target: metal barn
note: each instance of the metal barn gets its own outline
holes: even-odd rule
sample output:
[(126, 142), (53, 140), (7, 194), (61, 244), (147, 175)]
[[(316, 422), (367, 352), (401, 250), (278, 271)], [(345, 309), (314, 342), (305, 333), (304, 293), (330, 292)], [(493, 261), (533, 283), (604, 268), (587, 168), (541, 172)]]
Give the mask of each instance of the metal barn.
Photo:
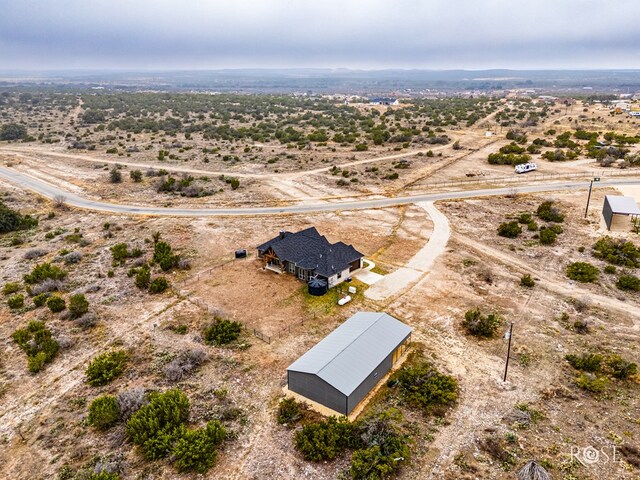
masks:
[(602, 212), (608, 230), (631, 230), (631, 220), (635, 217), (640, 217), (640, 210), (634, 198), (624, 196), (606, 195), (605, 198)]
[(386, 313), (372, 312), (358, 312), (337, 328), (288, 367), (288, 389), (344, 415), (349, 415), (354, 409), (389, 371), (402, 355), (410, 343), (412, 329)]

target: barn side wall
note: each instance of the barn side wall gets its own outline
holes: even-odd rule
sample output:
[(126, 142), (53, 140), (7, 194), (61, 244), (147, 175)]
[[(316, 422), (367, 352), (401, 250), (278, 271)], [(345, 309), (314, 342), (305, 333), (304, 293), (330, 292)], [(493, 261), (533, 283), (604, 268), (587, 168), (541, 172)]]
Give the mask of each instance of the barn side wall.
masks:
[(341, 413), (347, 415), (347, 397), (325, 381), (313, 374), (293, 371), (288, 371), (288, 389), (321, 404), (331, 409)]
[(602, 211), (607, 228), (609, 231), (611, 228), (612, 219), (613, 215), (612, 210), (606, 197), (605, 198), (605, 199), (603, 207), (603, 211)]
[(348, 413), (350, 413), (369, 393), (384, 376), (390, 371), (393, 366), (393, 355), (397, 348), (405, 342), (409, 338), (411, 333), (400, 342), (396, 346), (389, 354), (369, 375), (348, 397)]

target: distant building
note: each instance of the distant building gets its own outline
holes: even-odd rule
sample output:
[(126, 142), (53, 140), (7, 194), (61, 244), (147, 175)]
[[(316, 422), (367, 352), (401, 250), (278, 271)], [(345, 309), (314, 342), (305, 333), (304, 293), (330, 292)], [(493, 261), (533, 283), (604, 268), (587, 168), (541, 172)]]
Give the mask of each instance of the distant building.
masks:
[(302, 280), (307, 281), (312, 278), (319, 278), (326, 281), (329, 289), (349, 278), (352, 272), (362, 267), (362, 259), (364, 255), (356, 250), (353, 246), (340, 242), (333, 244), (320, 234), (314, 226), (296, 233), (281, 231), (278, 236), (257, 247), (259, 258), (263, 259), (267, 269), (280, 273), (292, 273)]
[(340, 414), (349, 415), (365, 398), (400, 359), (411, 341), (411, 328), (388, 314), (376, 312), (358, 312), (342, 324), (288, 367), (287, 372), (288, 389), (308, 399), (318, 403)]
[(376, 98), (370, 99), (369, 104), (372, 105), (398, 105), (399, 103), (398, 99), (392, 98), (380, 97), (382, 98)]

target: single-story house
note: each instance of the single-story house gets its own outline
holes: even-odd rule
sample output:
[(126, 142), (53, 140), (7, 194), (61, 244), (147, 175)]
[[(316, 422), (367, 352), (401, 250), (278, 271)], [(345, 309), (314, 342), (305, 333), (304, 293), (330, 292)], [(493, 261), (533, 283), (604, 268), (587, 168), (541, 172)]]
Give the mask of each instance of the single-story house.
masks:
[(412, 329), (400, 321), (385, 313), (375, 312), (358, 312), (347, 320), (288, 367), (287, 371), (288, 389), (304, 397), (343, 415), (349, 415), (398, 361), (406, 350), (410, 342)]
[(330, 288), (349, 278), (352, 272), (361, 268), (364, 255), (356, 250), (353, 246), (340, 242), (333, 244), (320, 234), (315, 227), (311, 227), (295, 233), (283, 231), (276, 237), (257, 247), (258, 257), (264, 260), (266, 268), (281, 273), (292, 273), (305, 282), (314, 277), (325, 280)]
[(398, 99), (392, 98), (388, 98), (385, 97), (381, 98), (374, 98), (370, 100), (369, 104), (372, 105), (398, 105), (399, 103)]
[(640, 210), (634, 198), (624, 196), (606, 195), (603, 206), (603, 216), (608, 230), (623, 230), (627, 231), (631, 230), (631, 223), (634, 217), (636, 218), (640, 217)]

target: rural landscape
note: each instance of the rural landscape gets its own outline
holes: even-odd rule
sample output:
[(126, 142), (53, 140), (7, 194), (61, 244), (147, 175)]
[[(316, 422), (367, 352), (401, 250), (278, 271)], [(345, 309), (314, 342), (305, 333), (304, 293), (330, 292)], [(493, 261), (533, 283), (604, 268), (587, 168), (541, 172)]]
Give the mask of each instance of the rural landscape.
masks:
[(584, 0), (485, 2), (327, 0), (322, 5), (278, 0), (220, 1), (27, 0), (3, 3), (0, 32), (0, 479), (33, 480), (300, 480), (640, 480), (640, 73), (637, 56), (639, 3), (626, 0), (613, 7)]
[[(2, 93), (2, 323), (2, 470), (15, 478), (179, 478), (208, 473), (224, 478), (510, 478), (531, 460), (557, 478), (636, 478), (640, 467), (637, 350), (640, 257), (636, 228), (608, 232), (601, 212), (605, 194), (638, 196), (639, 120), (618, 108), (611, 95), (552, 98), (527, 95), (405, 99), (392, 106), (330, 97), (222, 94), (18, 91), (7, 88)], [(385, 312), (412, 328), (408, 358), (369, 396), (356, 418), (332, 423), (305, 401), (284, 394), (287, 366), (357, 311)], [(270, 271), (255, 249), (282, 231), (297, 232), (310, 227), (363, 253), (363, 268), (322, 296), (309, 295), (305, 281)], [(575, 453), (588, 445), (616, 460), (591, 464)], [(522, 176), (513, 173), (513, 165), (534, 160), (538, 170)], [(509, 327), (513, 329), (507, 381), (503, 380)], [(337, 305), (348, 284), (357, 292), (345, 306)], [(596, 182), (585, 218), (589, 180)]]

